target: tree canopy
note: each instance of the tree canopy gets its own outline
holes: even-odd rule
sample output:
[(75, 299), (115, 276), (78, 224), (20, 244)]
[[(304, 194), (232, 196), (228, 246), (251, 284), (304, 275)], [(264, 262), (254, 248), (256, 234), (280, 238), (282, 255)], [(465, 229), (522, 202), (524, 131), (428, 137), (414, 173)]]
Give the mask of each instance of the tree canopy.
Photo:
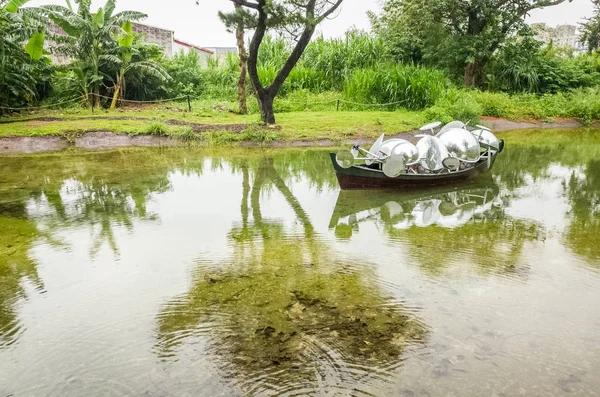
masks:
[(582, 33), (581, 40), (584, 45), (587, 45), (588, 50), (590, 54), (596, 50), (600, 49), (600, 0), (592, 0), (595, 8), (594, 15), (590, 18), (586, 19), (586, 22), (581, 25)]
[(513, 35), (525, 26), (525, 19), (529, 12), (536, 9), (560, 4), (568, 0), (440, 0), (436, 1), (420, 0), (385, 0), (382, 16), (371, 16), (375, 30), (384, 36), (394, 48), (396, 55), (404, 59), (410, 59), (417, 62), (442, 64), (463, 72), (465, 86), (473, 86), (481, 82), (484, 76), (486, 67), (494, 53)]
[[(333, 14), (344, 0), (229, 0), (239, 7), (235, 12), (227, 14), (221, 14), (222, 19), (229, 25), (236, 25), (240, 23), (255, 30), (250, 44), (248, 62), (248, 70), (249, 76), (258, 98), (262, 118), (265, 123), (274, 124), (273, 100), (308, 45), (315, 31), (317, 25)], [(266, 35), (268, 30), (278, 30), (287, 32), (292, 36), (296, 44), (284, 65), (278, 72), (273, 81), (266, 85), (260, 80), (257, 69), (259, 49)]]

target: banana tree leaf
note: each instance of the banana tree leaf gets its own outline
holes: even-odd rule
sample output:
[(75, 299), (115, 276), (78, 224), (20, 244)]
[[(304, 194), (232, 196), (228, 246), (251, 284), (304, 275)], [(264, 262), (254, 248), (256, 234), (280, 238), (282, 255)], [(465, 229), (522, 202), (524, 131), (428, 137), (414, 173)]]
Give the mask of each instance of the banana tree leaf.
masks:
[(132, 25), (131, 21), (126, 21), (122, 26), (122, 30), (124, 31), (124, 35), (122, 37), (118, 42), (119, 46), (122, 47), (128, 48), (132, 47), (134, 39), (134, 34)]
[(22, 6), (30, 0), (12, 0), (5, 6), (5, 10), (12, 13), (16, 13), (21, 6)]
[(93, 15), (93, 20), (95, 24), (99, 27), (103, 27), (104, 25), (105, 20), (104, 17), (104, 13), (103, 8), (99, 8), (97, 13)]
[(42, 33), (36, 33), (31, 37), (26, 45), (25, 49), (26, 53), (30, 56), (32, 60), (36, 61), (42, 58), (44, 50), (45, 35)]

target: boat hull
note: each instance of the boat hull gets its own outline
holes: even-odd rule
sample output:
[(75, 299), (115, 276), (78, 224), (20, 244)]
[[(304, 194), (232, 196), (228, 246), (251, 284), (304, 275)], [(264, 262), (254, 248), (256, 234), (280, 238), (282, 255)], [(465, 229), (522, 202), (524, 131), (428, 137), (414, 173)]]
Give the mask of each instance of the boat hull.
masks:
[(382, 171), (368, 168), (364, 166), (353, 166), (347, 169), (340, 167), (337, 163), (335, 153), (330, 153), (331, 160), (340, 186), (342, 190), (363, 189), (384, 189), (407, 188), (414, 188), (432, 186), (455, 183), (475, 178), (481, 175), (488, 173), (492, 168), (498, 153), (493, 154), (490, 159), (482, 159), (471, 168), (465, 170), (452, 173), (440, 174), (406, 174), (393, 178), (387, 177)]

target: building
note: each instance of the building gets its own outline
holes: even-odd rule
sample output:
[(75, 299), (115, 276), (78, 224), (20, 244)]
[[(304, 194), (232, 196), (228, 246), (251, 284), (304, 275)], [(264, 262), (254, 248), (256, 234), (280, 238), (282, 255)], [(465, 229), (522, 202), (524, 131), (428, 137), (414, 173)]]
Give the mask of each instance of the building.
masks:
[(145, 42), (155, 44), (163, 48), (164, 54), (169, 58), (174, 55), (175, 40), (173, 31), (144, 24), (137, 23), (133, 23), (132, 26), (134, 32), (142, 36)]
[(536, 39), (548, 44), (553, 43), (554, 47), (565, 48), (572, 48), (578, 51), (586, 51), (580, 40), (581, 36), (577, 26), (571, 25), (559, 25), (555, 27), (551, 27), (544, 23), (537, 23), (531, 25), (535, 33)]
[(188, 54), (191, 52), (195, 52), (199, 57), (201, 66), (207, 66), (208, 60), (214, 56), (215, 52), (209, 49), (197, 46), (193, 44), (182, 41), (183, 40), (174, 39), (174, 43), (173, 52), (174, 55), (179, 53)]
[[(210, 58), (217, 59), (221, 64), (227, 57), (231, 53), (237, 54), (237, 47), (215, 47), (207, 48), (195, 45), (175, 38), (174, 31), (140, 23), (133, 23), (132, 28), (135, 33), (141, 35), (144, 42), (154, 44), (162, 48), (165, 55), (170, 58), (179, 53), (183, 53), (187, 54), (191, 51), (196, 52), (199, 56), (201, 61), (201, 65), (206, 66)], [(45, 44), (46, 49), (51, 53), (51, 58), (54, 63), (60, 65), (67, 64), (71, 59), (54, 51), (56, 44), (54, 41), (48, 40)], [(48, 28), (50, 32), (56, 35), (67, 35), (58, 25), (53, 23)]]

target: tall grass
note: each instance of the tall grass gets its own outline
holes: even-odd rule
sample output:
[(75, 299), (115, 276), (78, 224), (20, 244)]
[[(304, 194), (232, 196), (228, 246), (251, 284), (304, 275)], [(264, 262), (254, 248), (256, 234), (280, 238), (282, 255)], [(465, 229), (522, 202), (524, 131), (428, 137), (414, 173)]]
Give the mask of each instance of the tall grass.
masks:
[(399, 65), (385, 64), (368, 69), (359, 69), (353, 72), (345, 84), (344, 95), (346, 99), (360, 103), (379, 104), (395, 103), (394, 107), (402, 107), (412, 110), (419, 110), (433, 105), (441, 96), (449, 85), (449, 81), (443, 73), (439, 71), (411, 65)]

